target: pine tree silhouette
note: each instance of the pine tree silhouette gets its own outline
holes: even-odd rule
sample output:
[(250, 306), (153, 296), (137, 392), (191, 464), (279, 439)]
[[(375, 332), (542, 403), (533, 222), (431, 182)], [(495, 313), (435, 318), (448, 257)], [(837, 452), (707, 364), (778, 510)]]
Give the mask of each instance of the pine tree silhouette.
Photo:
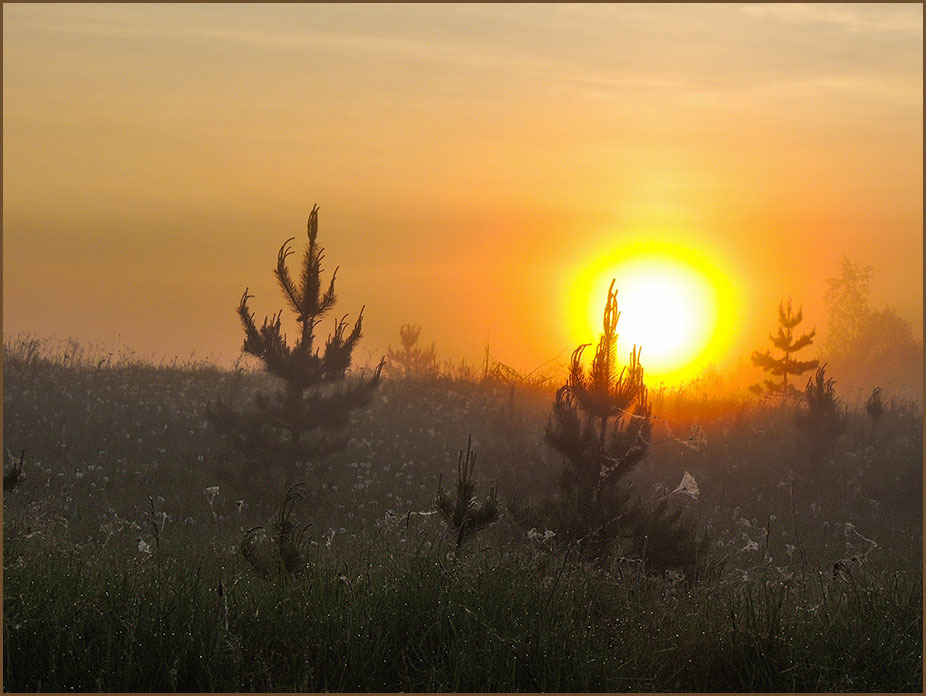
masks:
[(792, 396), (797, 395), (797, 390), (787, 382), (789, 375), (798, 376), (818, 366), (818, 360), (802, 361), (792, 359), (791, 355), (812, 344), (816, 329), (795, 339), (793, 329), (803, 320), (801, 307), (794, 315), (792, 308), (792, 301), (789, 297), (785, 303), (784, 299), (779, 305), (779, 326), (777, 336), (769, 335), (770, 340), (775, 347), (785, 354), (779, 358), (772, 357), (770, 350), (763, 353), (755, 351), (752, 356), (753, 364), (774, 375), (782, 377), (782, 382), (778, 383), (771, 380), (765, 380), (766, 387), (769, 392)]
[(390, 345), (387, 350), (387, 355), (390, 362), (390, 376), (395, 372), (405, 377), (425, 377), (436, 376), (439, 372), (434, 342), (426, 350), (417, 345), (421, 330), (420, 326), (407, 324), (400, 327), (401, 350), (394, 350)]
[[(619, 542), (622, 552), (641, 559), (650, 571), (682, 568), (687, 575), (695, 574), (708, 539), (699, 537), (679, 509), (670, 506), (668, 497), (650, 502), (633, 499), (624, 478), (647, 456), (653, 421), (640, 358), (641, 350), (634, 345), (628, 364), (618, 373), (616, 355), (618, 311), (616, 291), (612, 280), (603, 314), (603, 329), (590, 370), (584, 370), (581, 364), (582, 353), (589, 344), (579, 346), (572, 355), (568, 382), (557, 391), (545, 435), (546, 441), (563, 456), (559, 505), (550, 505), (559, 536), (574, 543), (585, 558), (602, 558)], [(513, 510), (526, 523), (538, 522), (528, 509), (523, 513)]]
[(651, 424), (651, 413), (640, 360), (640, 350), (635, 347), (631, 352), (629, 364), (617, 374), (616, 355), (618, 309), (614, 284), (612, 280), (603, 316), (603, 329), (590, 370), (586, 373), (581, 364), (581, 356), (588, 344), (580, 345), (572, 354), (568, 383), (557, 390), (545, 435), (546, 441), (563, 456), (564, 468), (560, 479), (563, 509), (561, 530), (566, 536), (582, 543), (589, 555), (600, 556), (617, 535), (621, 525), (622, 511), (630, 495), (617, 489), (616, 483), (644, 459), (647, 453)]
[(493, 487), (485, 501), (480, 504), (476, 502), (473, 475), (477, 455), (472, 450), (472, 439), (470, 435), (465, 456), (461, 449), (458, 459), (456, 490), (455, 495), (445, 490), (439, 480), (435, 506), (455, 534), (457, 554), (466, 540), (494, 522), (498, 517), (497, 490)]
[(307, 225), (308, 244), (303, 255), (298, 282), (293, 279), (286, 264), (294, 238), (288, 239), (280, 248), (274, 273), (288, 306), (295, 315), (299, 330), (295, 345), (290, 346), (282, 330), (282, 310), (266, 319), (259, 328), (248, 305), (251, 296), (246, 288), (237, 309), (245, 334), (242, 351), (261, 359), (264, 369), (283, 383), (273, 396), (258, 394), (251, 409), (240, 414), (222, 402), (210, 406), (209, 418), (222, 437), (254, 461), (268, 467), (279, 466), (285, 473), (285, 486), (288, 490), (296, 480), (298, 467), (342, 447), (346, 440), (337, 433), (348, 424), (350, 412), (366, 404), (379, 384), (383, 361), (375, 368), (371, 377), (345, 380), (354, 348), (361, 337), (363, 308), (349, 332), (346, 315), (335, 321), (333, 333), (328, 336), (323, 349), (315, 346), (315, 328), (336, 303), (334, 287), (337, 267), (332, 275), (326, 291), (322, 291), (321, 275), (324, 250), (317, 242), (318, 205), (312, 208)]

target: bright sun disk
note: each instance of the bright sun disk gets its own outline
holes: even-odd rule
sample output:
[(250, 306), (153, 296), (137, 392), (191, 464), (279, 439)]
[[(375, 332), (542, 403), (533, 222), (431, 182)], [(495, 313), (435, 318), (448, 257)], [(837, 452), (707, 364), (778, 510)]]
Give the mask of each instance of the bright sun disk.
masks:
[(632, 346), (642, 346), (642, 364), (651, 384), (657, 380), (671, 382), (691, 378), (717, 355), (728, 329), (732, 297), (722, 276), (697, 253), (673, 247), (599, 258), (583, 273), (573, 287), (572, 314), (576, 336), (582, 342), (595, 342), (601, 333), (602, 312), (611, 278), (616, 279), (617, 303), (620, 314), (617, 327), (619, 362), (625, 363)]

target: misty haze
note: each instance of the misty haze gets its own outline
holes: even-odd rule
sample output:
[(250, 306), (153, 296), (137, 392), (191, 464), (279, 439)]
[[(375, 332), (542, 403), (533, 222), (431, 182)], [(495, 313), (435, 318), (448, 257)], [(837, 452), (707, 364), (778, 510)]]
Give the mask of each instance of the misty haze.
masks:
[(916, 4), (623, 5), (3, 5), (3, 685), (10, 692), (923, 692), (923, 10)]

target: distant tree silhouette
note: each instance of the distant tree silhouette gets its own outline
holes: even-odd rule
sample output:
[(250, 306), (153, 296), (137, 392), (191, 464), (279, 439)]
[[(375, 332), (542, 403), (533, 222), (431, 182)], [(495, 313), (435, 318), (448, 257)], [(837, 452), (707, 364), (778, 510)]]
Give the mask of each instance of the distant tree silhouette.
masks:
[(801, 307), (794, 315), (792, 308), (792, 301), (789, 297), (785, 303), (784, 299), (779, 305), (779, 323), (778, 334), (769, 336), (773, 346), (783, 352), (783, 357), (772, 357), (770, 350), (763, 353), (755, 351), (752, 356), (753, 364), (774, 375), (783, 377), (780, 384), (771, 380), (764, 381), (769, 392), (792, 396), (799, 392), (787, 382), (789, 375), (798, 376), (818, 366), (818, 360), (802, 361), (792, 359), (792, 355), (813, 343), (815, 331), (795, 337), (793, 331), (803, 320)]
[(419, 377), (436, 376), (439, 372), (439, 367), (436, 356), (434, 342), (425, 350), (417, 344), (422, 327), (410, 324), (405, 324), (400, 329), (401, 349), (395, 351), (390, 345), (387, 350), (387, 355), (389, 360), (390, 374), (397, 373), (407, 377)]
[(840, 276), (826, 279), (826, 289), (824, 300), (828, 310), (827, 334), (824, 341), (824, 347), (830, 356), (850, 351), (871, 311), (868, 305), (868, 298), (872, 273), (872, 266), (861, 268), (845, 256), (840, 264)]
[(873, 309), (868, 305), (869, 288), (872, 276), (871, 266), (862, 268), (845, 257), (841, 263), (839, 276), (826, 279), (827, 288), (824, 298), (829, 316), (825, 345), (827, 362), (840, 374), (843, 382), (868, 389), (875, 383), (899, 385), (906, 384), (922, 390), (923, 344), (913, 334), (910, 324), (899, 316), (893, 307), (887, 306), (880, 310)]
[(303, 255), (298, 282), (290, 274), (285, 261), (293, 252), (290, 245), (294, 238), (288, 239), (280, 248), (274, 273), (287, 304), (295, 315), (299, 330), (295, 345), (290, 346), (282, 330), (282, 310), (257, 325), (247, 302), (252, 297), (245, 289), (237, 309), (245, 334), (243, 351), (260, 359), (266, 371), (283, 383), (273, 396), (258, 394), (251, 409), (240, 413), (221, 402), (210, 406), (210, 419), (222, 437), (251, 459), (267, 467), (281, 467), (285, 473), (285, 486), (289, 490), (296, 478), (299, 466), (340, 448), (346, 440), (337, 433), (348, 424), (350, 412), (366, 404), (379, 384), (383, 361), (376, 367), (371, 377), (345, 381), (354, 348), (361, 337), (363, 309), (349, 331), (346, 316), (336, 320), (323, 350), (315, 345), (315, 328), (336, 303), (334, 287), (337, 268), (332, 275), (327, 290), (322, 291), (321, 275), (324, 250), (317, 242), (318, 207), (314, 205), (307, 223), (308, 244)]

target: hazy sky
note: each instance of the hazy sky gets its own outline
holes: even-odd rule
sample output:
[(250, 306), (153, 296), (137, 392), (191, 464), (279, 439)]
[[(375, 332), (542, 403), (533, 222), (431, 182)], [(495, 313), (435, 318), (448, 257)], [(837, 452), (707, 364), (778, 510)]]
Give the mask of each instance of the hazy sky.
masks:
[(417, 322), (442, 358), (478, 360), (488, 332), (494, 357), (525, 370), (595, 336), (577, 335), (568, 317), (575, 278), (596, 260), (639, 240), (683, 244), (705, 255), (737, 292), (733, 331), (722, 364), (746, 359), (774, 326), (779, 297), (791, 294), (822, 333), (824, 282), (844, 255), (873, 268), (872, 304), (891, 304), (922, 333), (923, 5), (168, 5), (3, 5), (3, 329), (6, 337), (21, 331), (131, 347), (145, 354), (237, 356), (243, 338), (234, 309), (246, 285), (259, 318), (284, 306), (270, 274), (281, 242), (292, 235), (304, 240), (305, 218), (316, 201), (329, 270), (339, 264), (337, 310), (354, 316), (366, 304), (361, 361), (398, 343), (398, 326)]

